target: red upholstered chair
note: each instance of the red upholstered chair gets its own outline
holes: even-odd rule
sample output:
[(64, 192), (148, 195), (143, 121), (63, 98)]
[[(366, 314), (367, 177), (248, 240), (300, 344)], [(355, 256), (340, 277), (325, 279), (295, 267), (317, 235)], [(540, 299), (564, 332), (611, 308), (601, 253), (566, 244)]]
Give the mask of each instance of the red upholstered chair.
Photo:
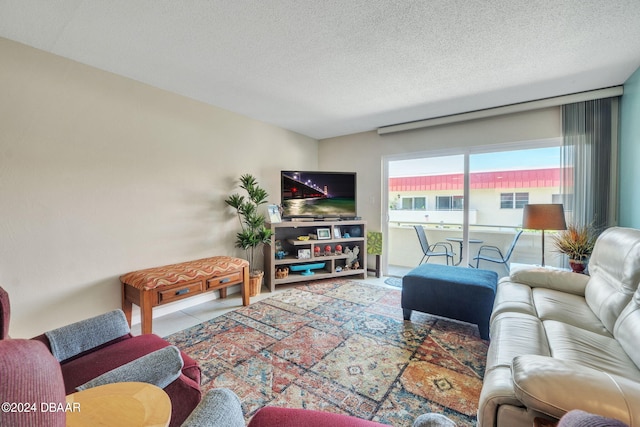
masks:
[[(170, 346), (170, 343), (155, 335), (151, 334), (132, 336), (124, 314), (120, 309), (109, 313), (59, 328), (33, 338), (32, 340), (41, 342), (59, 362), (66, 394), (74, 393), (78, 387), (99, 376), (160, 349)], [(185, 353), (181, 352), (183, 367), (178, 378), (164, 388), (171, 400), (172, 408), (171, 426), (180, 426), (201, 400), (200, 379), (200, 366)], [(8, 337), (8, 327), (10, 311), (8, 295), (0, 286), (0, 317), (1, 321), (0, 330), (3, 339)]]
[(10, 307), (9, 296), (7, 292), (0, 286), (0, 340), (8, 338), (8, 334), (10, 317)]
[(0, 413), (0, 426), (28, 427), (39, 426), (64, 427), (66, 422), (65, 412), (41, 411), (40, 404), (44, 402), (65, 404), (65, 395), (64, 384), (60, 367), (56, 360), (42, 343), (32, 340), (21, 340), (5, 339), (0, 341), (0, 401), (24, 405), (25, 403), (36, 404), (36, 407), (20, 408), (4, 408)]
[[(60, 365), (44, 344), (36, 340), (18, 339), (0, 340), (0, 401), (15, 403), (15, 407), (4, 407), (0, 414), (0, 426), (23, 427), (63, 427), (66, 423), (66, 415), (64, 411), (42, 410), (43, 404), (48, 408), (64, 408), (66, 400), (64, 382)], [(237, 396), (230, 389), (210, 389), (181, 427), (245, 427), (240, 401)], [(174, 347), (168, 347), (138, 360), (134, 364), (151, 362), (152, 367), (143, 371), (155, 372), (158, 376), (151, 375), (148, 379), (167, 381), (179, 370), (182, 363), (178, 350)], [(116, 382), (121, 373), (111, 372), (100, 378), (94, 386)], [(125, 365), (115, 371), (139, 370), (139, 366)], [(148, 372), (135, 375), (134, 382), (143, 379)], [(162, 369), (168, 364), (170, 375), (165, 375)], [(88, 408), (80, 407), (81, 411)]]

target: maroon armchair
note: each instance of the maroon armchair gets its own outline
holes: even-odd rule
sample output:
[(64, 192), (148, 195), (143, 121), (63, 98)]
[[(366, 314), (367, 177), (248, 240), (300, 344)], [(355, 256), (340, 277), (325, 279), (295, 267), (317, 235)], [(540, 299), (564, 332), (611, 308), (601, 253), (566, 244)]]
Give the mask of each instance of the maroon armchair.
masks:
[(64, 412), (48, 411), (42, 411), (40, 407), (41, 402), (65, 404), (65, 393), (63, 380), (59, 365), (42, 343), (32, 340), (24, 340), (2, 339), (0, 343), (0, 372), (2, 378), (0, 382), (0, 399), (4, 405), (11, 404), (36, 404), (36, 407), (20, 408), (4, 407), (0, 414), (0, 426), (10, 426), (21, 427), (42, 426), (61, 427), (65, 426), (66, 417)]
[(10, 317), (10, 305), (9, 296), (7, 292), (0, 286), (0, 340), (8, 338), (9, 323)]
[[(31, 339), (41, 342), (59, 362), (66, 395), (74, 393), (78, 387), (106, 373), (158, 350), (172, 345), (155, 334), (135, 336), (131, 334), (124, 314), (120, 309), (114, 311), (47, 332)], [(179, 377), (164, 388), (171, 400), (172, 408), (171, 426), (180, 426), (201, 400), (200, 379), (200, 366), (185, 353), (180, 352), (183, 364)], [(0, 339), (8, 338), (10, 314), (9, 298), (7, 292), (0, 286)]]
[[(18, 339), (0, 340), (0, 400), (4, 402), (0, 417), (0, 426), (23, 427), (61, 427), (66, 425), (66, 412), (61, 410), (51, 410), (47, 408), (65, 408), (66, 399), (64, 382), (60, 365), (50, 351), (43, 343), (36, 340)], [(183, 364), (177, 348), (170, 346), (138, 359), (92, 381), (88, 388), (122, 380), (150, 382), (160, 386), (156, 381), (170, 381)], [(209, 391), (186, 420), (182, 427), (245, 427), (240, 400), (230, 389), (218, 388)]]

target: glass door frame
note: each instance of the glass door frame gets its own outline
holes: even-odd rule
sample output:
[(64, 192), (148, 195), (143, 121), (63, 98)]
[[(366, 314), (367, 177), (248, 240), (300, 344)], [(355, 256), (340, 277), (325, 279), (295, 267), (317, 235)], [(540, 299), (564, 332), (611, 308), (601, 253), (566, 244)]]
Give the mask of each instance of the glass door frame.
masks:
[[(562, 146), (562, 136), (551, 138), (505, 143), (465, 147), (388, 155), (382, 157), (382, 205), (381, 220), (383, 236), (383, 254), (388, 254), (389, 246), (389, 163), (395, 161), (460, 155), (464, 155), (464, 183), (463, 187), (465, 203), (463, 205), (463, 246), (464, 250), (463, 259), (469, 260), (470, 245), (468, 244), (469, 234), (469, 222), (470, 162), (470, 156), (477, 154), (483, 154), (495, 152), (514, 151), (541, 148), (557, 147)], [(388, 276), (388, 256), (383, 256), (381, 269), (384, 276)]]

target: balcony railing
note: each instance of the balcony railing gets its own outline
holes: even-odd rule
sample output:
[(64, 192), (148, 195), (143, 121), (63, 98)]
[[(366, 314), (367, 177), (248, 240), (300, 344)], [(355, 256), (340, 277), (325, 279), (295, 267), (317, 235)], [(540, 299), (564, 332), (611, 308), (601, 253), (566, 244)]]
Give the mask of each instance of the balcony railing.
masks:
[[(389, 221), (392, 223), (402, 224), (403, 223), (438, 223), (457, 224), (461, 227), (463, 219), (463, 210), (409, 210), (395, 209), (393, 210), (389, 210)], [(469, 210), (469, 224), (476, 224), (477, 210)]]
[[(414, 268), (420, 261), (423, 254), (413, 225), (420, 225), (424, 227), (429, 243), (444, 242), (448, 238), (463, 238), (462, 224), (458, 222), (453, 223), (439, 222), (406, 222), (397, 221), (389, 223), (388, 244), (388, 263), (390, 267)], [(483, 243), (471, 243), (469, 250), (469, 259), (466, 258), (466, 245), (463, 249), (463, 259), (460, 265), (467, 266), (470, 262), (475, 268), (476, 262), (472, 260), (476, 255), (481, 245), (490, 245), (498, 247), (505, 254), (519, 228), (513, 226), (499, 225), (476, 225), (470, 226), (469, 239), (480, 239)], [(541, 232), (533, 231), (525, 231), (520, 238), (510, 259), (510, 263), (532, 264), (539, 265), (542, 257), (541, 248), (542, 241)], [(556, 267), (563, 267), (565, 263), (565, 256), (555, 252), (551, 237), (554, 232), (546, 231), (545, 236), (545, 265)], [(503, 265), (489, 262), (481, 261), (479, 268), (496, 271), (500, 277), (506, 276), (507, 272)], [(451, 242), (456, 253), (455, 261), (459, 263), (460, 255), (460, 247), (458, 243)], [(445, 264), (445, 257), (432, 257), (428, 262)]]

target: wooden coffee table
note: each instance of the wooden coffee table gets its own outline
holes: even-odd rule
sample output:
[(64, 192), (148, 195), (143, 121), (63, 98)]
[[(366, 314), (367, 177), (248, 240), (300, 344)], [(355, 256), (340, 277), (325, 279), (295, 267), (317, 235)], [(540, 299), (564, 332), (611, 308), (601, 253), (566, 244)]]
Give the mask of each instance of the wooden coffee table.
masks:
[(168, 426), (171, 418), (171, 403), (168, 395), (160, 388), (151, 384), (136, 382), (124, 382), (100, 386), (74, 393), (66, 397), (67, 407), (71, 408), (66, 412), (66, 426), (112, 426), (125, 427), (158, 426)]

